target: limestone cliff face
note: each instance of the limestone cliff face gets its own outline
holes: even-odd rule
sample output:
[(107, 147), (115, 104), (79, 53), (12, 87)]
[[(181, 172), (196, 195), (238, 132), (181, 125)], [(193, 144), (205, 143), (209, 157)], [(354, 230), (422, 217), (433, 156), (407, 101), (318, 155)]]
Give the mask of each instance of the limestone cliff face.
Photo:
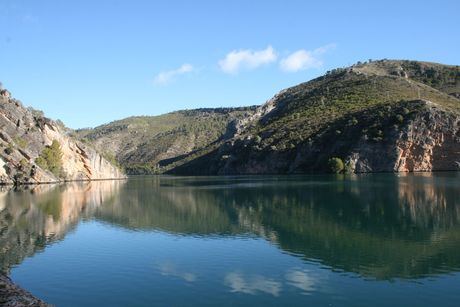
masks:
[[(64, 181), (125, 178), (120, 170), (105, 159), (93, 149), (69, 136), (64, 126), (42, 116), (41, 112), (23, 107), (20, 101), (12, 98), (8, 95), (1, 95), (0, 100), (0, 184), (46, 183)], [(46, 169), (37, 165), (36, 160), (46, 147), (51, 145), (53, 141), (58, 141), (62, 154), (62, 171), (58, 174), (53, 173)]]
[(424, 107), (419, 110), (411, 121), (398, 133), (393, 134), (389, 141), (379, 146), (371, 146), (367, 143), (363, 142), (353, 149), (348, 156), (348, 161), (352, 167), (351, 169), (358, 173), (365, 172), (380, 171), (393, 172), (408, 172), (443, 171), (460, 170), (460, 116), (448, 111), (444, 110), (435, 104), (429, 101), (419, 101)]
[(430, 106), (426, 111), (418, 115), (410, 125), (408, 125), (404, 134), (396, 143), (398, 155), (394, 168), (395, 171), (435, 171), (460, 170), (460, 117)]

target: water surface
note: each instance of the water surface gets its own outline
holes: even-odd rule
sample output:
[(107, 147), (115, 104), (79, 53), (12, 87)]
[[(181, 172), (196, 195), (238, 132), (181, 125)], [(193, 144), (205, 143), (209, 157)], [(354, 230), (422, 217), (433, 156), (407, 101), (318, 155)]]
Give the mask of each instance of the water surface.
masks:
[(441, 174), (336, 176), (150, 177), (133, 178), (126, 181), (105, 181), (59, 185), (46, 185), (18, 190), (4, 190), (0, 195), (0, 263), (3, 270), (10, 273), (13, 280), (37, 296), (57, 306), (133, 306), (248, 305), (377, 306), (382, 305), (457, 306), (460, 299), (460, 176), (456, 173)]

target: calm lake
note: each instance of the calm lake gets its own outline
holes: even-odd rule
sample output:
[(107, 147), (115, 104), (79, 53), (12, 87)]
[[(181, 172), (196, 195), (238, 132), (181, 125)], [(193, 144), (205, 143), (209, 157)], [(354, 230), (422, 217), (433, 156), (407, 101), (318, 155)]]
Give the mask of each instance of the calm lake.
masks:
[(405, 175), (383, 174), (355, 176), (256, 176), (220, 177), (140, 177), (122, 181), (106, 181), (27, 187), (20, 190), (2, 190), (0, 197), (0, 257), (2, 268), (18, 284), (46, 302), (59, 306), (222, 306), (226, 305), (301, 306), (458, 306), (460, 299), (460, 174), (456, 173)]

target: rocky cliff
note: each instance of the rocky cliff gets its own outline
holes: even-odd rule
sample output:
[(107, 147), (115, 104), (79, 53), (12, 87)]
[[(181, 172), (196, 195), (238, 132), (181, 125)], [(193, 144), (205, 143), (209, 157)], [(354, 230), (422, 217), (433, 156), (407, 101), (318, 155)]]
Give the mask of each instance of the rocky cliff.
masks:
[(44, 117), (41, 112), (23, 106), (21, 102), (11, 97), (8, 91), (2, 90), (0, 97), (0, 184), (46, 183), (51, 182), (82, 180), (89, 180), (123, 178), (124, 174), (120, 170), (89, 146), (69, 136), (65, 127), (61, 124)]

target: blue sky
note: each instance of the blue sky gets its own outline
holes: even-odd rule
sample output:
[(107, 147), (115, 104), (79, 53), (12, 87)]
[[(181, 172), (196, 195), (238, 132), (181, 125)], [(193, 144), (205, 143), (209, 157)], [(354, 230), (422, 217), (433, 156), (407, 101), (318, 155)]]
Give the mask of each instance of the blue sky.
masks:
[(43, 110), (49, 117), (62, 120), (72, 128), (94, 126), (132, 115), (155, 115), (186, 108), (231, 106), (261, 104), (282, 89), (313, 78), (332, 68), (346, 66), (360, 60), (389, 58), (423, 60), (460, 65), (460, 1), (238, 1), (202, 1), (80, 0), (76, 1), (42, 0), (0, 0), (0, 82), (25, 104)]

